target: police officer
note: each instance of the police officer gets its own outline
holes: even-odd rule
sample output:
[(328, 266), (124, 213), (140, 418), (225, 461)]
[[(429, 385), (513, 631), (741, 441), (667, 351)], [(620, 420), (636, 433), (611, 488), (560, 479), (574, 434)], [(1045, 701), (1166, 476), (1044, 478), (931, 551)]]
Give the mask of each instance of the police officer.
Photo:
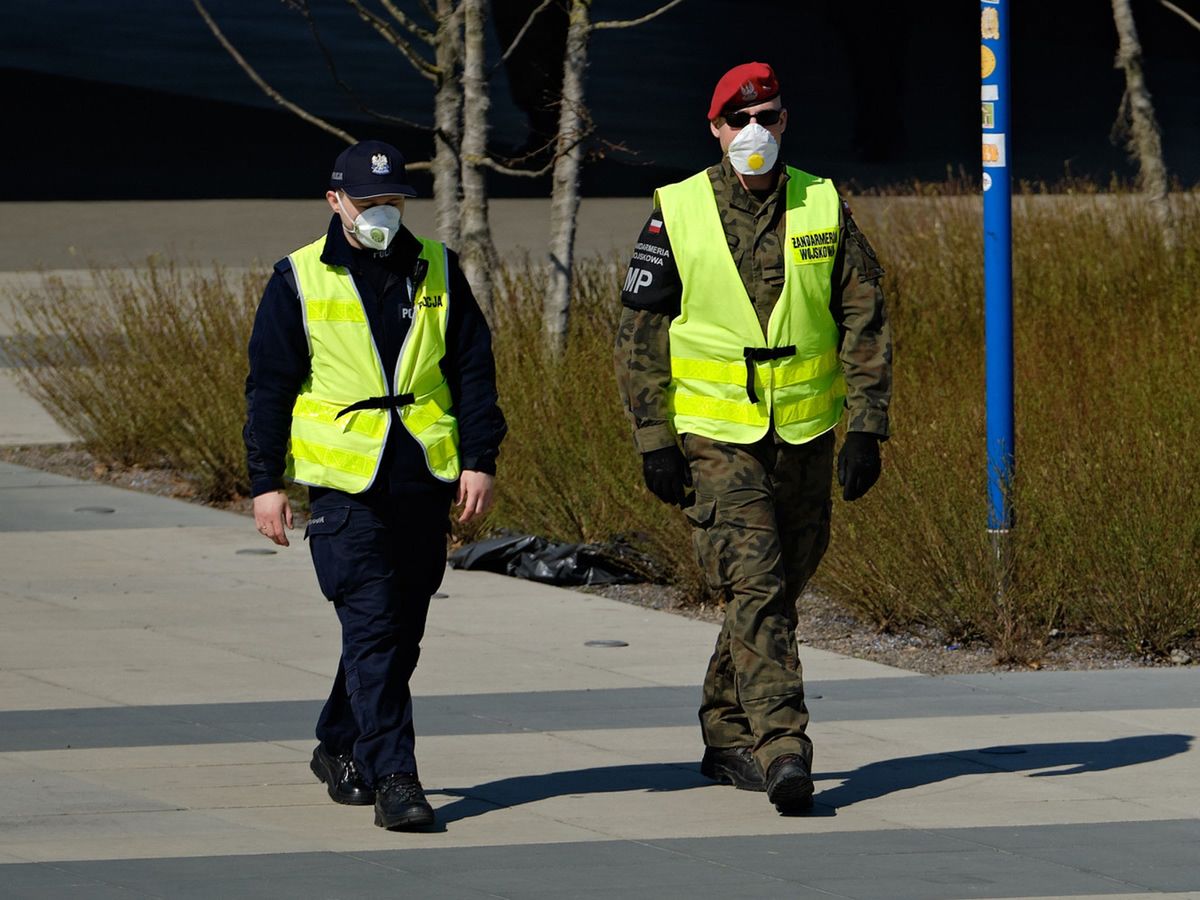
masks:
[(780, 813), (793, 814), (812, 806), (812, 751), (795, 633), (797, 600), (828, 545), (835, 427), (848, 407), (848, 432), (836, 462), (843, 500), (857, 500), (881, 474), (879, 443), (888, 436), (891, 350), (878, 261), (830, 181), (780, 163), (779, 150), (788, 121), (777, 78), (768, 64), (750, 63), (731, 69), (717, 83), (708, 112), (709, 128), (724, 154), (719, 164), (656, 192), (653, 212), (642, 230), (626, 275), (615, 355), (619, 386), (642, 458), (646, 485), (660, 500), (683, 506), (692, 525), (696, 552), (710, 584), (726, 597), (725, 618), (704, 682), (700, 719), (705, 748), (700, 770), (708, 777), (747, 790), (765, 791)]
[(403, 155), (388, 143), (368, 140), (351, 146), (337, 157), (326, 197), (333, 214), (326, 234), (277, 263), (259, 306), (249, 346), (245, 438), (258, 531), (284, 547), (293, 517), (283, 486), (286, 478), (309, 486), (311, 516), (306, 531), (320, 589), (333, 604), (342, 628), (342, 650), (333, 688), (318, 721), (311, 767), (336, 803), (374, 806), (377, 826), (411, 830), (432, 825), (435, 818), (418, 779), (409, 679), (416, 665), (429, 602), (443, 578), (450, 506), (461, 505), (460, 522), (484, 514), (491, 506), (496, 460), (506, 427), (497, 399), (489, 330), (453, 253), (436, 240), (414, 236), (402, 224), (405, 199), (417, 194), (407, 182)]

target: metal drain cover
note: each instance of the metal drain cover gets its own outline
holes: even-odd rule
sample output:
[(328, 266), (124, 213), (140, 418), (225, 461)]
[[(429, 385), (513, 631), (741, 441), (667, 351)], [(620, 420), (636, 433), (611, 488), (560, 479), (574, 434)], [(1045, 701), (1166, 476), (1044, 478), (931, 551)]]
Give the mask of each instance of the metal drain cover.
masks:
[(591, 647), (601, 647), (605, 648), (620, 647), (625, 647), (629, 646), (627, 642), (619, 640), (589, 640), (584, 643), (584, 646)]

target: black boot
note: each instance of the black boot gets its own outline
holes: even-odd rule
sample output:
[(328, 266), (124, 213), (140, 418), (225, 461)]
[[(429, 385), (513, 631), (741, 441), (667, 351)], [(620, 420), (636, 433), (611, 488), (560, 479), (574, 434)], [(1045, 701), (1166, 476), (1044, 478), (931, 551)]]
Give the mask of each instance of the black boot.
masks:
[(766, 789), (769, 799), (782, 815), (793, 815), (806, 811), (812, 807), (814, 786), (808, 767), (803, 758), (796, 754), (784, 754), (770, 763), (766, 775)]
[(736, 788), (743, 790), (761, 792), (766, 789), (761, 769), (748, 747), (722, 748), (706, 747), (700, 767), (701, 773), (706, 777), (723, 784), (731, 784)]
[(375, 792), (368, 786), (356, 767), (351, 754), (335, 755), (329, 752), (324, 744), (319, 744), (314, 750), (310, 768), (319, 780), (326, 784), (330, 798), (338, 803), (348, 805), (369, 805), (375, 801)]
[(399, 773), (386, 776), (379, 781), (376, 787), (375, 812), (375, 824), (386, 829), (403, 830), (415, 830), (429, 827), (435, 823), (434, 811), (426, 799), (421, 785), (415, 774)]

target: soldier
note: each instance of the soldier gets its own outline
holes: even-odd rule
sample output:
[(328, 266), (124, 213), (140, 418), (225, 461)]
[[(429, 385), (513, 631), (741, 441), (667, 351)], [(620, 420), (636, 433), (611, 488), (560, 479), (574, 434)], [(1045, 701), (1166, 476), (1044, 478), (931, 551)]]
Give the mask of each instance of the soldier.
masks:
[(796, 602), (828, 545), (835, 428), (846, 406), (849, 427), (836, 464), (844, 501), (857, 500), (881, 474), (879, 443), (887, 438), (891, 374), (890, 334), (880, 284), (883, 268), (830, 182), (779, 162), (779, 146), (788, 121), (776, 75), (765, 63), (749, 63), (730, 70), (718, 81), (707, 118), (724, 155), (719, 165), (656, 192), (653, 211), (638, 240), (624, 283), (615, 361), (620, 389), (642, 459), (646, 486), (663, 501), (682, 506), (693, 527), (695, 549), (710, 584), (725, 595), (725, 620), (707, 671), (699, 714), (705, 750), (700, 769), (706, 776), (741, 789), (763, 791), (784, 815), (812, 806), (812, 751), (796, 639)]
[(396, 148), (376, 140), (348, 147), (336, 160), (326, 196), (332, 214), (326, 234), (277, 263), (258, 309), (250, 342), (245, 437), (258, 531), (277, 544), (287, 547), (292, 515), (283, 479), (309, 485), (311, 517), (305, 531), (321, 591), (333, 604), (342, 628), (342, 649), (332, 691), (318, 721), (311, 767), (336, 803), (374, 806), (377, 826), (414, 830), (432, 825), (435, 817), (418, 780), (409, 679), (416, 665), (430, 600), (443, 578), (451, 501), (461, 505), (460, 522), (485, 513), (491, 504), (496, 456), (506, 428), (497, 400), (489, 330), (453, 253), (438, 241), (414, 236), (401, 224), (405, 200), (416, 193), (407, 183), (404, 158)]

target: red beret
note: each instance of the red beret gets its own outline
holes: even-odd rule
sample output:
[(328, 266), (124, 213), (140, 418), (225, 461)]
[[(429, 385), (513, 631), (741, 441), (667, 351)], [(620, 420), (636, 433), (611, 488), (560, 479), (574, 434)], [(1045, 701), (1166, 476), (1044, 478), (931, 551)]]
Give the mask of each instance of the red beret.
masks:
[(764, 63), (752, 62), (737, 66), (725, 73), (716, 85), (707, 117), (711, 121), (719, 117), (725, 109), (736, 109), (766, 101), (773, 98), (779, 94), (779, 83), (771, 67)]

